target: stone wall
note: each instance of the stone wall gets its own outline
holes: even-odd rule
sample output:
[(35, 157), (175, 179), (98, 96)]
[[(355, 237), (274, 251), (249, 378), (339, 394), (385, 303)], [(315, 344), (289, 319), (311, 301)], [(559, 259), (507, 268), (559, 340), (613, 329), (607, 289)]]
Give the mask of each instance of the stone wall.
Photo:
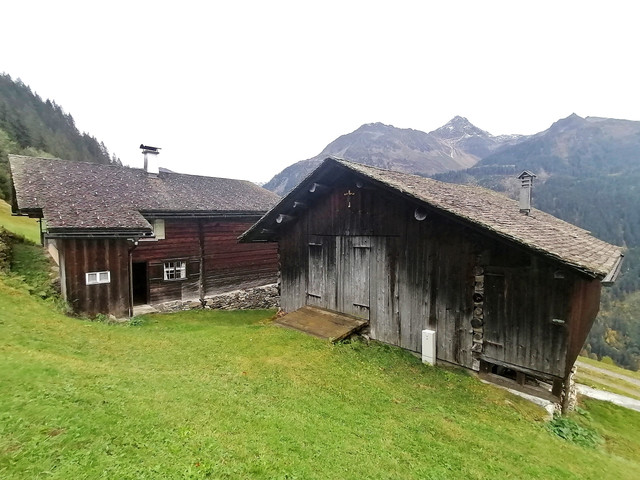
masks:
[(156, 310), (162, 312), (166, 312), (196, 309), (220, 309), (227, 310), (250, 309), (277, 309), (279, 306), (280, 297), (277, 283), (243, 290), (237, 290), (222, 294), (207, 297), (201, 300), (175, 301), (152, 305)]

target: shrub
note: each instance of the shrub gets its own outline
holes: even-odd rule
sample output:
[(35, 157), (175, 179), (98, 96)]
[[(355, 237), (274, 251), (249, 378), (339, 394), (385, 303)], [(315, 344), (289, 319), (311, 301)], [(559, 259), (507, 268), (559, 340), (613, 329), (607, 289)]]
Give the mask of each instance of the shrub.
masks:
[(560, 415), (556, 415), (546, 426), (552, 433), (572, 443), (589, 448), (593, 448), (602, 443), (602, 439), (596, 431), (590, 428), (581, 425), (572, 418)]

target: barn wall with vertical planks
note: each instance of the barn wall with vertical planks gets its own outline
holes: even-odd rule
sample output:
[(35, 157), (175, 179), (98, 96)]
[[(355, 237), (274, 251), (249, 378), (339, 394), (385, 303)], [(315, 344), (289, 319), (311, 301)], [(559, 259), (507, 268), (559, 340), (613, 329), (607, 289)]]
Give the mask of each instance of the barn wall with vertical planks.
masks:
[[(370, 319), (372, 338), (417, 352), (421, 352), (421, 331), (428, 327), (437, 331), (437, 359), (477, 370), (479, 359), (556, 378), (564, 378), (567, 365), (582, 344), (597, 312), (600, 283), (588, 281), (556, 262), (427, 206), (422, 205), (386, 189), (373, 187), (357, 188), (355, 178), (348, 175), (335, 180), (330, 188), (310, 199), (308, 207), (280, 231), (282, 309), (289, 312), (308, 304)], [(426, 219), (418, 220), (413, 216), (417, 206), (427, 207)]]
[[(119, 317), (125, 317), (129, 315), (129, 285), (128, 242), (124, 239), (112, 239), (96, 238), (92, 239), (78, 238), (58, 239), (57, 243), (64, 263), (66, 299), (75, 312), (91, 316), (106, 312)], [(92, 272), (110, 272), (110, 282), (87, 285), (86, 274)]]

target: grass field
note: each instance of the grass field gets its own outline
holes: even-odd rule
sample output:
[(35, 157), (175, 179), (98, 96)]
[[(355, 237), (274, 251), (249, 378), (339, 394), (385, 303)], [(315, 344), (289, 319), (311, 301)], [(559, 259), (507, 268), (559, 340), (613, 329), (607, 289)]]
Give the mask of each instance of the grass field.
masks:
[(16, 216), (11, 216), (11, 206), (4, 201), (0, 199), (0, 225), (4, 226), (7, 230), (11, 231), (18, 235), (22, 236), (28, 240), (35, 243), (40, 243), (40, 238), (38, 220), (26, 217)]
[(592, 365), (596, 367), (605, 369), (610, 371), (614, 373), (624, 375), (635, 379), (640, 381), (640, 372), (636, 371), (628, 370), (617, 366), (591, 359), (587, 357), (579, 356), (578, 360), (587, 364)]
[[(271, 311), (222, 312), (209, 310), (140, 317), (125, 325), (95, 322), (63, 316), (48, 284), (47, 262), (38, 246), (15, 244), (10, 274), (0, 274), (0, 479), (199, 479), (203, 478), (326, 479), (482, 479), (511, 478), (640, 479), (640, 413), (591, 400), (567, 423), (544, 423), (544, 411), (497, 388), (483, 384), (463, 370), (428, 367), (406, 351), (379, 344), (345, 343), (336, 345), (270, 325)], [(596, 447), (581, 446), (580, 435), (599, 440)], [(551, 430), (564, 436), (575, 433), (573, 443), (559, 438)]]
[(463, 371), (428, 367), (407, 352), (382, 345), (356, 343), (335, 345), (269, 324), (270, 311), (229, 312), (199, 311), (142, 317), (129, 324), (113, 325), (65, 317), (52, 310), (51, 306), (0, 279), (0, 478), (121, 478), (516, 478), (640, 478), (640, 414), (597, 402), (586, 403), (589, 414), (576, 420), (600, 432), (606, 443), (594, 449), (580, 447), (550, 434), (542, 419), (542, 410), (493, 387), (485, 385)]

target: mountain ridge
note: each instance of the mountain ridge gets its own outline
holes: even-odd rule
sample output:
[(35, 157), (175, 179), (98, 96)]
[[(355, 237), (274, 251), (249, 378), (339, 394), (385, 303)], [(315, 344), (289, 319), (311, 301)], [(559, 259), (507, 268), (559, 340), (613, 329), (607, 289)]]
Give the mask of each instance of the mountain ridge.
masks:
[(482, 156), (496, 151), (520, 138), (519, 136), (494, 136), (476, 127), (463, 117), (456, 116), (444, 126), (431, 132), (426, 132), (408, 128), (399, 128), (379, 122), (364, 124), (348, 134), (342, 135), (331, 142), (317, 155), (308, 159), (295, 162), (274, 176), (264, 187), (281, 195), (286, 194), (327, 157), (333, 156), (372, 166), (427, 176), (448, 171), (466, 169), (476, 164)]

